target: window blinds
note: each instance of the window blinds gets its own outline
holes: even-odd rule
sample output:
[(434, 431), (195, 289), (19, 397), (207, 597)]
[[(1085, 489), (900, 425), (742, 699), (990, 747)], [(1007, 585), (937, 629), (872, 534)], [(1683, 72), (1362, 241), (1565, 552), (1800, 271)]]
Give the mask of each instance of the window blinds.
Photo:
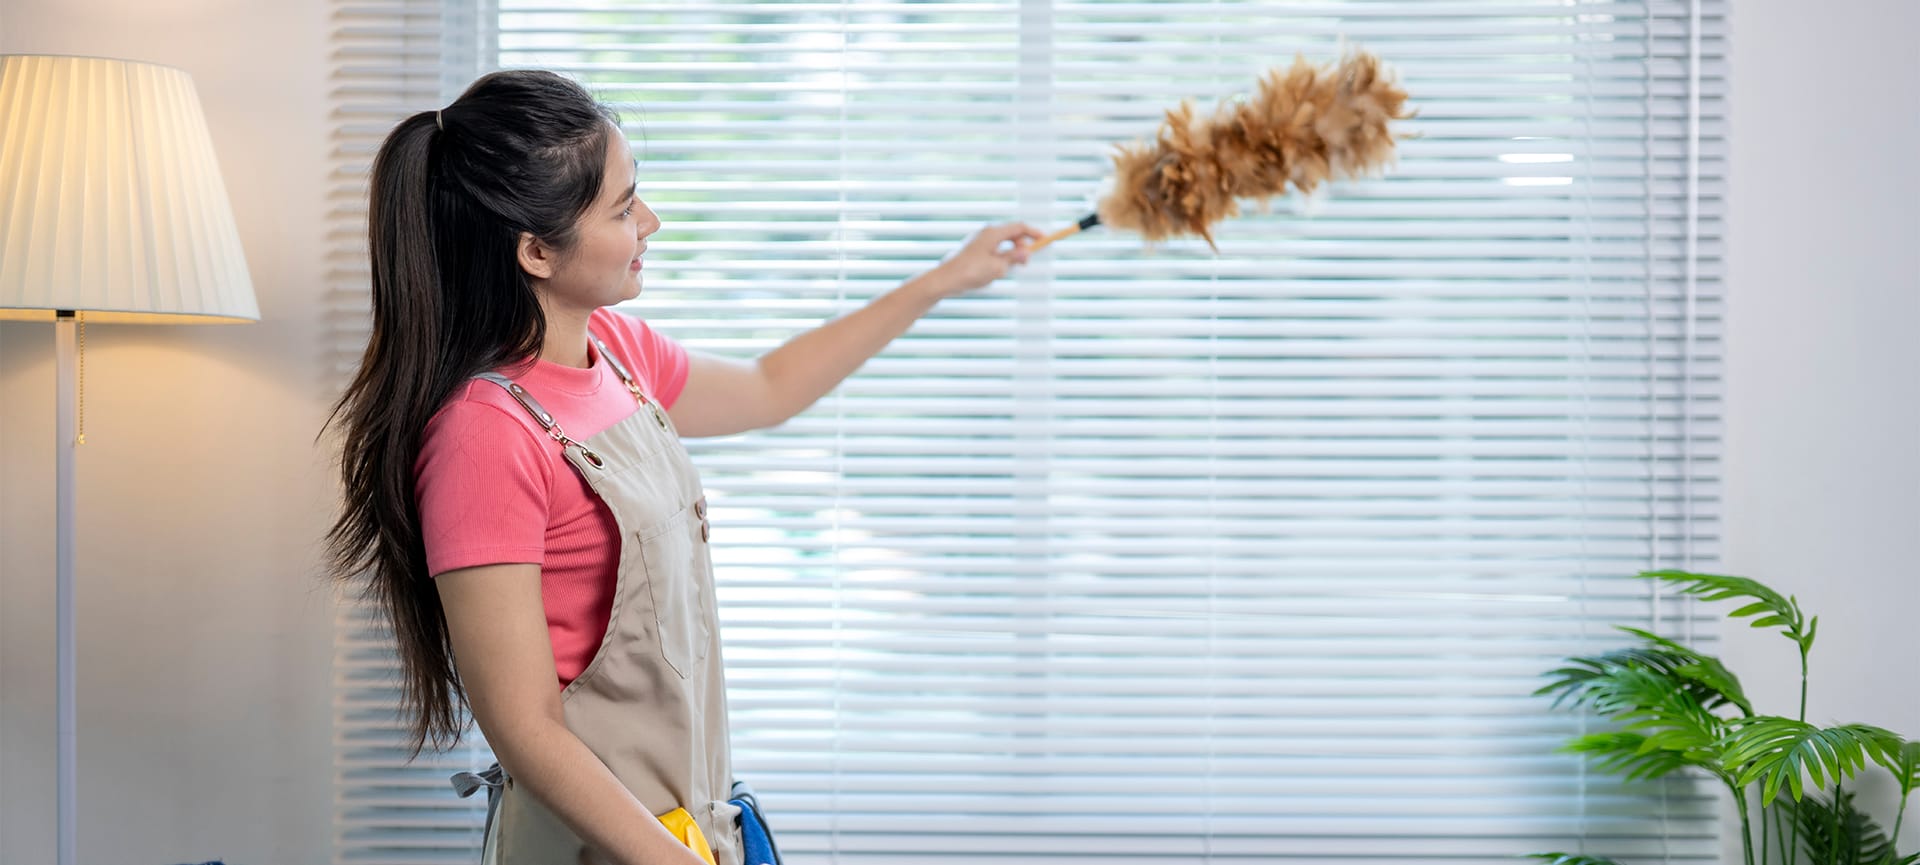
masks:
[[(1627, 786), (1553, 750), (1584, 722), (1529, 695), (1559, 658), (1611, 646), (1617, 622), (1710, 642), (1710, 625), (1630, 574), (1653, 566), (1712, 570), (1718, 548), (1726, 38), (1725, 2), (1399, 2), (551, 3), (339, 5), (336, 268), (342, 366), (364, 337), (363, 176), (377, 139), (404, 112), (445, 104), (479, 69), (534, 66), (577, 76), (622, 111), (641, 163), (640, 194), (662, 217), (643, 296), (629, 309), (696, 349), (747, 358), (899, 284), (992, 220), (1056, 227), (1089, 212), (1114, 143), (1150, 134), (1165, 108), (1245, 93), (1264, 68), (1361, 44), (1397, 68), (1419, 114), (1394, 172), (1223, 223), (1216, 254), (1196, 240), (1159, 246), (1103, 229), (1065, 240), (995, 287), (946, 302), (826, 399), (777, 430), (689, 443), (709, 489), (738, 774), (756, 783), (794, 863), (1499, 861), (1545, 849), (1682, 862), (1718, 858), (1713, 790), (1684, 782)], [(448, 793), (445, 772), (487, 763), (484, 746), (403, 766), (391, 719), (390, 657), (358, 608), (344, 606), (340, 638), (340, 863), (471, 861), (483, 810)]]

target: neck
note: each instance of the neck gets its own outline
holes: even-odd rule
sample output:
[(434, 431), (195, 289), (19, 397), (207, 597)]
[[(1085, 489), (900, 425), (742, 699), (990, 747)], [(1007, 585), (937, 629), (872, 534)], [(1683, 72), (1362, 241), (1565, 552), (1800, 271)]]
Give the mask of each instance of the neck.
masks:
[(546, 320), (545, 340), (539, 356), (543, 360), (565, 366), (582, 369), (589, 368), (588, 335), (587, 322), (592, 310), (555, 309), (543, 303)]

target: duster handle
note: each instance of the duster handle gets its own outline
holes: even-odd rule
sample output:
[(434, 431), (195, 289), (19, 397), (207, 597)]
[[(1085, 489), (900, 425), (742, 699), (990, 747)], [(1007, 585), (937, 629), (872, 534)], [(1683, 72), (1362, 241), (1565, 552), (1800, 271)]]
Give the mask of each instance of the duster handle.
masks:
[(1035, 242), (1028, 250), (1030, 254), (1039, 251), (1054, 242), (1100, 224), (1098, 214), (1094, 213), (1087, 216), (1072, 225), (1054, 232)]

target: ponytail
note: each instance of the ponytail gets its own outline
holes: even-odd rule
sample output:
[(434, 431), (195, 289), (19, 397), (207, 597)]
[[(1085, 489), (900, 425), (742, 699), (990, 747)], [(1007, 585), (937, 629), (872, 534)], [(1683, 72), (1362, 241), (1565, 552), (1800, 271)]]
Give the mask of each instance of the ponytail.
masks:
[(359, 584), (362, 597), (380, 608), (393, 635), (402, 669), (402, 714), (409, 719), (411, 753), (456, 746), (465, 729), (466, 696), (456, 673), (443, 609), (427, 568), (412, 474), (426, 424), (463, 382), (483, 371), (534, 360), (545, 340), (545, 321), (531, 282), (516, 259), (520, 236), (527, 232), (564, 252), (576, 241), (575, 222), (597, 196), (603, 180), (605, 148), (618, 118), (578, 84), (552, 73), (516, 69), (483, 76), (447, 109), (412, 114), (391, 130), (374, 159), (369, 185), (368, 228), (372, 330), (358, 370), (331, 412), (325, 429), (339, 429), (342, 510), (328, 534), (329, 577), (344, 584)]

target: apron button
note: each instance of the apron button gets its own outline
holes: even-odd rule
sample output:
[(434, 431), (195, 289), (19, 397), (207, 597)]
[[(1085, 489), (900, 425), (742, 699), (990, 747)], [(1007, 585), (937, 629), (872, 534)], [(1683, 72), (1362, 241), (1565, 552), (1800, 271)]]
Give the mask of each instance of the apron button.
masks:
[(710, 529), (710, 525), (704, 521), (701, 524), (701, 534), (703, 542), (709, 541)]
[(703, 497), (695, 502), (695, 510), (696, 516), (704, 519), (706, 516), (706, 505)]

